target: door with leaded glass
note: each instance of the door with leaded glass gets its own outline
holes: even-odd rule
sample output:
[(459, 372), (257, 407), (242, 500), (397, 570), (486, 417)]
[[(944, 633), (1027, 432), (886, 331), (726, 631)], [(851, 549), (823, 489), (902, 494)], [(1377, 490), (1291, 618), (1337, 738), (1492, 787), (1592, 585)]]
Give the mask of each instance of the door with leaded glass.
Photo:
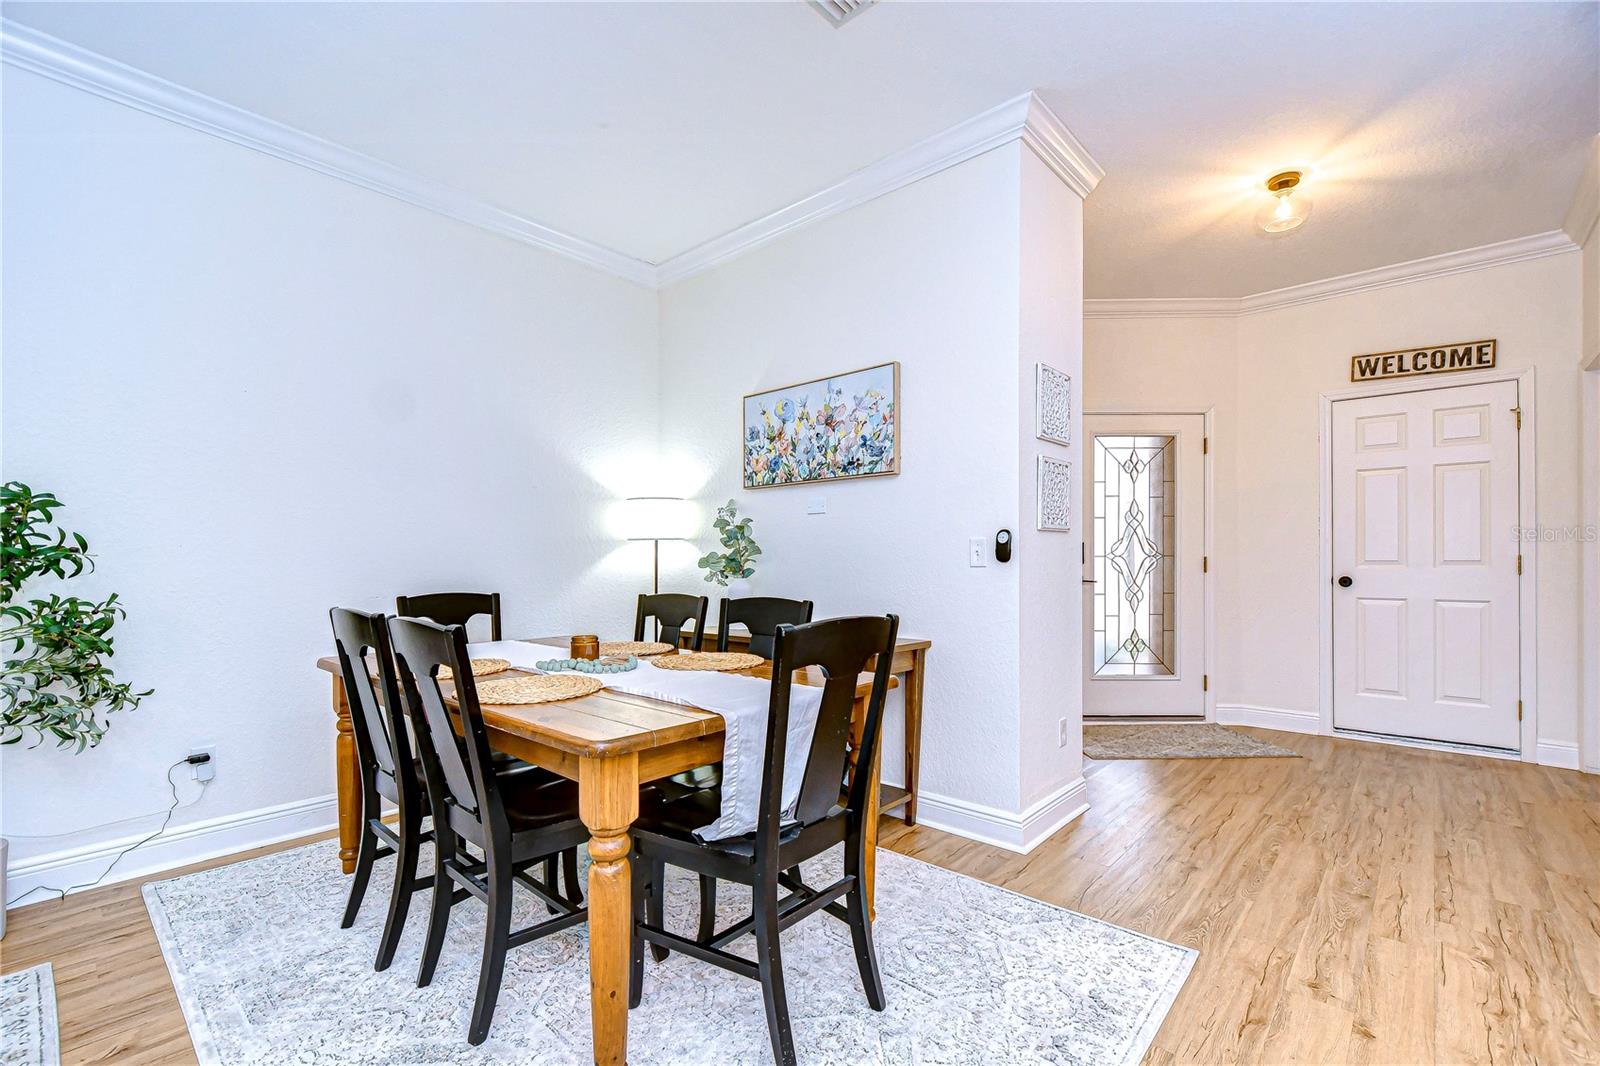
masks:
[(1093, 716), (1152, 717), (1205, 715), (1204, 496), (1205, 428), (1203, 415), (1151, 415), (1090, 415), (1085, 418), (1087, 471), (1086, 488), (1085, 715)]

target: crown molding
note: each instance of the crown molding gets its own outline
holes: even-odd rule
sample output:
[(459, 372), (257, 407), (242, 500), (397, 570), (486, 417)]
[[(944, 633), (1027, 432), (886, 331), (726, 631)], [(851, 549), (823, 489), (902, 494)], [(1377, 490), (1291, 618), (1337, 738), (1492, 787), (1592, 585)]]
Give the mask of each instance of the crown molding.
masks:
[(1600, 134), (1591, 141), (1588, 159), (1563, 225), (1564, 232), (1580, 247), (1586, 244), (1600, 220)]
[(1074, 192), (1087, 197), (1105, 172), (1054, 113), (1030, 91), (858, 171), (834, 185), (655, 265), (553, 228), (441, 183), (180, 85), (5, 18), (0, 18), (0, 61), (152, 115), (579, 262), (647, 287), (660, 287), (715, 266), (799, 227), (851, 208), (1017, 139), (1024, 141)]
[(1230, 318), (1239, 315), (1239, 300), (1235, 298), (1132, 298), (1128, 299), (1087, 299), (1083, 301), (1085, 319), (1186, 318)]
[(1105, 172), (1054, 113), (1032, 91), (1014, 98), (857, 171), (829, 187), (663, 261), (658, 267), (657, 285), (665, 286), (697, 274), (771, 241), (799, 227), (839, 213), (906, 186), (1018, 139), (1027, 145), (1079, 196), (1088, 196)]
[(1332, 299), (1344, 296), (1464, 273), (1575, 251), (1579, 247), (1564, 231), (1556, 230), (1235, 298), (1125, 299), (1084, 300), (1085, 318), (1114, 319), (1202, 317), (1228, 317), (1253, 314)]
[(553, 252), (641, 285), (653, 286), (656, 272), (653, 265), (552, 228), (486, 202), (454, 188), (166, 80), (10, 20), (0, 18), (0, 61), (135, 109), (544, 250)]

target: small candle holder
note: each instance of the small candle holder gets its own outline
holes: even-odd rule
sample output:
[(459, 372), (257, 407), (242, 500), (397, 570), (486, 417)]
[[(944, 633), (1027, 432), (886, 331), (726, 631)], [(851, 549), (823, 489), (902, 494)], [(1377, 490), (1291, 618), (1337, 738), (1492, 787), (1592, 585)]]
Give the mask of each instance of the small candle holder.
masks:
[(570, 652), (572, 659), (594, 660), (599, 657), (599, 635), (589, 634), (571, 636)]

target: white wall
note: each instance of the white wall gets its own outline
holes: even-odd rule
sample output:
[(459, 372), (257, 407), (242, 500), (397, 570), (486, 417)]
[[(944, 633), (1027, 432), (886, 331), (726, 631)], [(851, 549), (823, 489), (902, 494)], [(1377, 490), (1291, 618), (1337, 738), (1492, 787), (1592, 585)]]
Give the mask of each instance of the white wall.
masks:
[(1019, 506), (1015, 537), (1019, 600), (1020, 800), (1036, 837), (1082, 811), (1086, 798), (1082, 791), (1083, 592), (1081, 554), (1083, 511), (1074, 501), (1074, 531), (1038, 531), (1036, 458), (1041, 453), (1069, 461), (1080, 481), (1084, 470), (1081, 400), (1075, 398), (1072, 443), (1066, 447), (1038, 440), (1035, 413), (1035, 365), (1042, 362), (1068, 374), (1078, 389), (1083, 378), (1083, 200), (1068, 188), (1030, 151), (1021, 152), (1021, 243), (1018, 420)]
[(1565, 226), (1570, 237), (1580, 244), (1583, 332), (1579, 361), (1583, 371), (1581, 385), (1581, 431), (1583, 516), (1588, 540), (1584, 547), (1584, 650), (1583, 707), (1580, 734), (1583, 767), (1600, 774), (1600, 134), (1591, 142), (1589, 162), (1575, 195)]
[[(709, 505), (733, 497), (752, 517), (764, 553), (752, 586), (761, 593), (813, 598), (819, 615), (895, 610), (905, 634), (934, 640), (926, 686), (920, 779), (922, 820), (980, 834), (1032, 810), (1041, 828), (1070, 811), (1064, 804), (1082, 769), (1076, 741), (1057, 747), (1057, 720), (1078, 717), (1079, 600), (1076, 537), (1033, 533), (1032, 362), (1046, 357), (1076, 376), (1081, 358), (1081, 204), (1021, 145), (1012, 143), (792, 234), (661, 293), (663, 441), (709, 472), (700, 497)], [(895, 477), (755, 491), (742, 491), (739, 443), (742, 394), (888, 360), (902, 362), (902, 473)], [(991, 540), (1001, 527), (1019, 534), (1016, 562), (969, 568), (967, 539)], [(886, 731), (885, 779), (898, 780), (899, 722)], [(689, 552), (670, 580), (686, 588), (698, 584)], [(1019, 663), (1019, 639), (1041, 643), (1027, 652), (1049, 658)], [(806, 513), (816, 499), (826, 501), (826, 515)]]
[[(818, 616), (896, 611), (905, 635), (933, 639), (924, 703), (921, 784), (926, 791), (1013, 811), (1017, 808), (1017, 570), (1009, 566), (967, 567), (967, 538), (1018, 526), (1017, 416), (1019, 151), (1013, 144), (803, 229), (661, 293), (662, 401), (664, 443), (709, 473), (700, 495), (708, 507), (732, 497), (751, 516), (764, 553), (751, 584), (756, 593), (814, 599)], [(824, 485), (746, 491), (741, 488), (741, 395), (889, 359), (901, 361), (901, 475)], [(885, 735), (885, 779), (898, 780), (899, 716)], [(691, 554), (662, 584), (703, 588)], [(828, 513), (807, 515), (808, 501), (821, 498)]]
[(331, 822), (333, 755), (329, 681), (312, 663), (329, 651), (328, 607), (388, 608), (398, 592), (470, 587), (503, 591), (509, 632), (626, 629), (649, 566), (648, 546), (616, 543), (603, 527), (606, 502), (628, 491), (626, 465), (657, 442), (656, 294), (387, 198), (7, 67), (4, 76), (4, 475), (59, 494), (64, 522), (88, 535), (100, 570), (60, 589), (91, 597), (117, 590), (128, 606), (113, 662), (121, 678), (158, 690), (138, 711), (116, 716), (104, 744), (84, 754), (4, 748), (0, 824), (12, 842), (12, 895), (32, 884), (91, 880), (105, 866), (97, 845), (155, 829), (154, 817), (97, 831), (82, 828), (166, 807), (165, 767), (205, 742), (219, 746), (217, 776), (202, 800), (173, 818), (178, 827), (289, 805), (239, 833), (194, 837), (177, 850), (141, 849), (118, 872)]
[[(1472, 335), (1498, 338), (1500, 366), (1536, 368), (1537, 523), (1552, 528), (1581, 523), (1580, 392), (1576, 366), (1582, 341), (1581, 257), (1575, 252), (1230, 318), (1091, 319), (1087, 326), (1086, 405), (1090, 410), (1118, 407), (1158, 409), (1218, 407), (1213, 447), (1218, 528), (1211, 575), (1217, 599), (1218, 705), (1244, 705), (1314, 719), (1319, 700), (1319, 394), (1347, 387), (1350, 355)], [(1581, 686), (1581, 543), (1560, 539), (1537, 547), (1538, 735), (1542, 751), (1575, 754)]]
[[(1237, 629), (1235, 587), (1228, 568), (1235, 555), (1235, 522), (1241, 500), (1231, 459), (1237, 452), (1237, 327), (1234, 318), (1089, 318), (1085, 320), (1085, 410), (1087, 414), (1128, 412), (1213, 413), (1211, 451), (1213, 486), (1209, 580), (1216, 630), (1224, 635)], [(1232, 687), (1240, 676), (1237, 642), (1225, 638), (1214, 642), (1209, 659), (1213, 698), (1219, 703), (1244, 701)]]

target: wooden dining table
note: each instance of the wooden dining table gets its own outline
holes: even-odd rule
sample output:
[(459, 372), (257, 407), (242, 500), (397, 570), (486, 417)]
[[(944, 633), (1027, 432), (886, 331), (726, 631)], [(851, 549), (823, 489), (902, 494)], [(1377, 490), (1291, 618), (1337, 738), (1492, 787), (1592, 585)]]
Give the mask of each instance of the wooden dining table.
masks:
[[(719, 715), (699, 708), (606, 689), (586, 697), (535, 705), (484, 705), (482, 709), (491, 747), (554, 772), (578, 783), (579, 815), (591, 835), (587, 901), (590, 953), (591, 1021), (595, 1063), (626, 1063), (631, 905), (629, 856), (631, 827), (638, 814), (641, 785), (722, 759), (724, 722)], [(316, 666), (332, 675), (340, 861), (345, 874), (353, 873), (362, 817), (359, 772), (349, 703), (336, 656), (321, 657)], [(867, 899), (874, 899), (876, 818), (866, 820)], [(862, 721), (873, 675), (863, 672), (857, 680), (854, 720)], [(826, 679), (818, 667), (796, 671), (795, 683), (821, 686)], [(530, 643), (566, 648), (569, 636), (527, 638)], [(738, 673), (767, 680), (771, 675), (770, 661)], [(877, 766), (873, 766), (868, 810), (879, 805)]]

